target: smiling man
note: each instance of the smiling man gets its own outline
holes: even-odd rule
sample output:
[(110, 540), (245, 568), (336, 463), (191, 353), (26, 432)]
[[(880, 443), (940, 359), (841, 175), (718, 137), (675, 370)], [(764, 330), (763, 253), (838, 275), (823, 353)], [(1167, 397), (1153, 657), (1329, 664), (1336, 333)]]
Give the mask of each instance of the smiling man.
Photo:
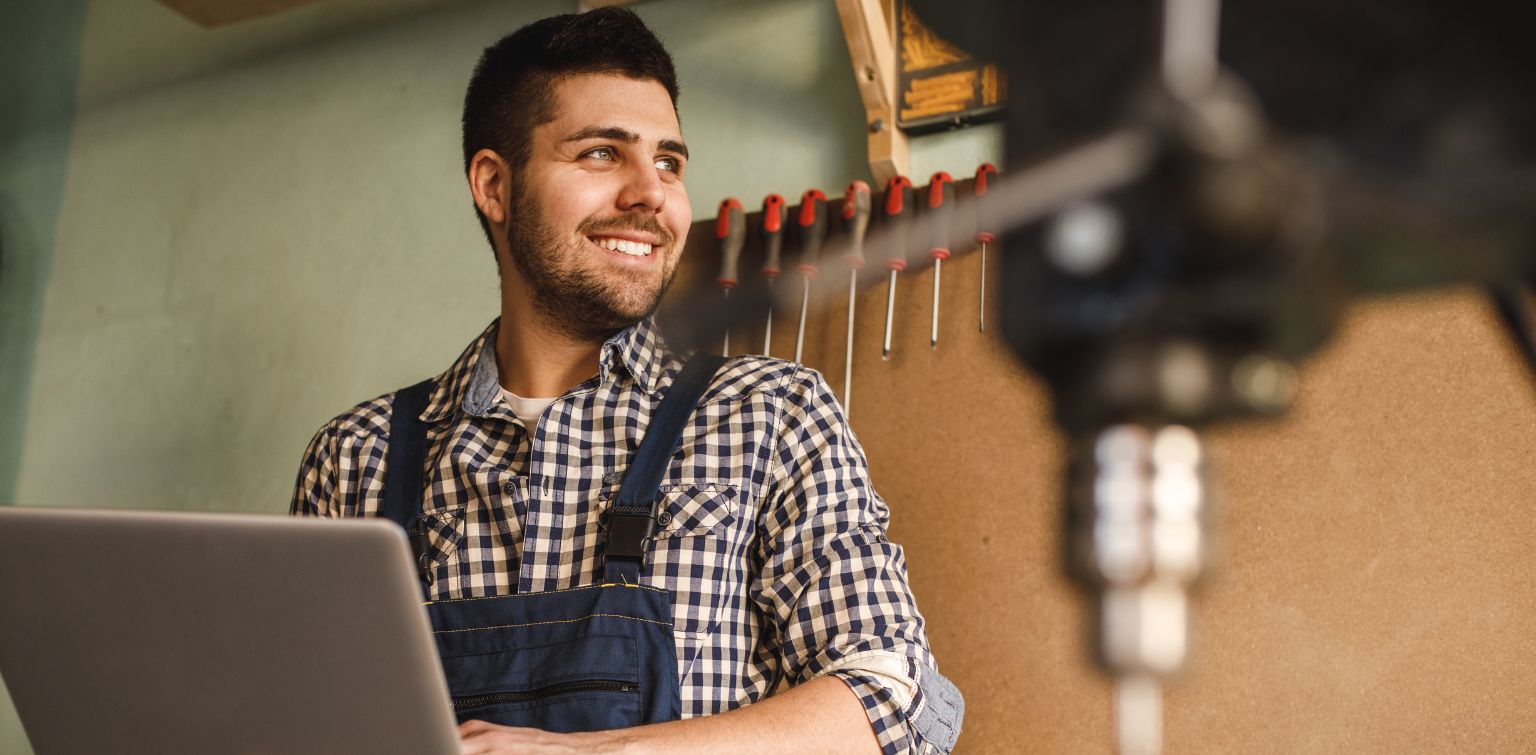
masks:
[(937, 671), (908, 584), (901, 549), (886, 539), (887, 507), (870, 486), (865, 459), (824, 379), (801, 365), (765, 358), (672, 354), (650, 319), (672, 278), (693, 216), (684, 183), (689, 158), (677, 116), (675, 72), (663, 46), (632, 12), (611, 8), (537, 21), (486, 49), (467, 90), (463, 119), (464, 157), (470, 191), (501, 275), (501, 315), (438, 377), (359, 405), (323, 426), (306, 451), (292, 504), (295, 515), (390, 517), (411, 533), (466, 753), (499, 752), (948, 752), (959, 732), (961, 697)]

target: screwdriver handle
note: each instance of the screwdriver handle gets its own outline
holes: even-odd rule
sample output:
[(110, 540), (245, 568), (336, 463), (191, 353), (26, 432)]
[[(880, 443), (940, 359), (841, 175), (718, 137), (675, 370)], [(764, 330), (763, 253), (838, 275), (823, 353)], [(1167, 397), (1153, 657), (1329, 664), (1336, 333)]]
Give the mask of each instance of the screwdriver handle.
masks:
[(721, 269), (717, 281), (720, 288), (728, 290), (735, 287), (738, 281), (738, 261), (744, 244), (746, 228), (744, 211), (740, 202), (734, 198), (727, 198), (720, 203), (716, 227), (716, 237), (720, 244), (721, 258)]
[(842, 216), (849, 235), (849, 250), (845, 256), (846, 261), (851, 269), (858, 270), (863, 268), (865, 263), (863, 244), (872, 212), (871, 189), (867, 183), (861, 180), (855, 180), (850, 184), (845, 193)]
[(820, 190), (810, 189), (802, 195), (798, 217), (802, 249), (801, 260), (799, 267), (800, 272), (808, 277), (814, 277), (817, 272), (820, 250), (827, 232), (827, 209), (825, 196)]
[(955, 199), (953, 178), (946, 172), (940, 171), (933, 174), (928, 185), (926, 211), (934, 215), (935, 220), (932, 224), (930, 255), (934, 260), (946, 260), (952, 255), (949, 247), (950, 219)]
[(761, 272), (769, 279), (776, 279), (781, 271), (781, 254), (784, 230), (788, 215), (788, 210), (784, 198), (777, 194), (769, 194), (764, 200), (762, 208), (765, 255), (764, 265)]
[(976, 239), (979, 244), (986, 244), (995, 241), (995, 229), (994, 220), (990, 211), (990, 201), (984, 198), (987, 193), (989, 176), (994, 176), (999, 172), (991, 163), (983, 163), (977, 168), (973, 186), (973, 193), (976, 198), (975, 206), (976, 210)]
[(909, 179), (898, 175), (889, 180), (886, 187), (883, 202), (884, 215), (893, 226), (895, 242), (891, 244), (886, 269), (896, 272), (903, 271), (907, 267), (905, 233), (904, 234), (905, 219), (911, 216), (913, 208), (913, 188)]

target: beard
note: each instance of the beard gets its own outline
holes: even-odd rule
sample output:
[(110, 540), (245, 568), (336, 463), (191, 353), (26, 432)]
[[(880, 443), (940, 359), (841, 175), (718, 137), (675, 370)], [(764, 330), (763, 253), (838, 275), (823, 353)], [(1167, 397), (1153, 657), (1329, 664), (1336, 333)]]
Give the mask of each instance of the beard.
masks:
[(675, 275), (676, 256), (661, 269), (660, 280), (650, 281), (600, 269), (602, 264), (590, 265), (592, 253), (583, 242), (588, 236), (625, 230), (654, 234), (661, 242), (651, 253), (673, 248), (674, 236), (652, 216), (631, 215), (585, 219), (577, 228), (577, 239), (563, 238), (537, 210), (518, 209), (536, 207), (517, 186), (507, 228), (509, 255), (528, 285), (534, 307), (556, 330), (580, 340), (602, 340), (654, 314)]

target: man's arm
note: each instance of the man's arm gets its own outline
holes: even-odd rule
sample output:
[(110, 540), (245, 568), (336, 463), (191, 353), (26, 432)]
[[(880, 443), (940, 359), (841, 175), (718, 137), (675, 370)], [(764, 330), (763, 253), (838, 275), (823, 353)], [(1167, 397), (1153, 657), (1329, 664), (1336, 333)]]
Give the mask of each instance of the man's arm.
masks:
[(828, 385), (816, 371), (801, 367), (786, 389), (774, 460), (759, 522), (759, 573), (749, 592), (764, 620), (777, 631), (768, 633), (783, 677), (793, 686), (829, 675), (843, 680), (856, 694), (885, 754), (905, 752), (948, 753), (958, 735), (964, 705), (957, 690), (938, 673), (930, 653), (923, 622), (908, 584), (903, 550), (885, 537), (890, 510), (873, 489), (865, 456)]
[(759, 702), (723, 714), (610, 731), (561, 735), (534, 729), (505, 727), (478, 721), (466, 722), (460, 728), (465, 754), (524, 753), (531, 755), (551, 755), (562, 753), (638, 755), (652, 753), (666, 753), (710, 755), (717, 753), (780, 755), (838, 753), (872, 754), (881, 752), (862, 705), (847, 684), (836, 678), (821, 677), (778, 693)]

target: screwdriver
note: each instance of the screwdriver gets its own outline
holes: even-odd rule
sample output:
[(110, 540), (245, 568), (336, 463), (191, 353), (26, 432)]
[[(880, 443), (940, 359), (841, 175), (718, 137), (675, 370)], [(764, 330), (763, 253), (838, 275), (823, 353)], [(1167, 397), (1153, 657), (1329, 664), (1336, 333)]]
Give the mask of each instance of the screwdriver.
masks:
[(988, 190), (988, 176), (997, 174), (997, 170), (991, 163), (983, 163), (976, 171), (973, 188), (975, 198), (976, 224), (976, 239), (980, 247), (979, 330), (984, 331), (985, 327), (986, 261), (987, 245), (995, 240), (991, 230), (993, 226), (991, 216), (985, 207), (989, 200), (982, 199)]
[(845, 351), (845, 382), (843, 400), (845, 416), (851, 412), (851, 397), (852, 367), (857, 285), (859, 275), (864, 266), (863, 243), (871, 213), (871, 189), (867, 183), (857, 180), (850, 184), (845, 193), (842, 215), (849, 237), (848, 251), (844, 258), (850, 269), (850, 280)]
[[(728, 305), (730, 292), (737, 284), (737, 271), (738, 261), (745, 239), (745, 222), (742, 204), (736, 198), (727, 198), (721, 202), (717, 216), (716, 234), (721, 250), (721, 269), (717, 282)], [(724, 336), (722, 355), (728, 358), (731, 354), (729, 329)]]
[(884, 213), (891, 225), (892, 240), (886, 266), (889, 272), (889, 281), (882, 353), (882, 358), (888, 360), (892, 347), (892, 331), (896, 288), (898, 273), (907, 268), (904, 214), (910, 213), (913, 193), (911, 181), (903, 176), (895, 176), (887, 182), (884, 199)]
[(827, 232), (826, 197), (820, 190), (812, 189), (802, 195), (798, 217), (798, 225), (800, 229), (801, 255), (799, 269), (803, 281), (802, 301), (796, 339), (794, 362), (802, 362), (804, 338), (812, 283), (818, 272), (817, 264), (821, 246)]
[(772, 293), (775, 281), (781, 273), (780, 264), (784, 225), (787, 220), (788, 209), (782, 196), (770, 193), (764, 200), (762, 210), (764, 238), (766, 254), (762, 273), (767, 280), (770, 304), (767, 312), (765, 336), (762, 354), (766, 356), (770, 354), (773, 320)]
[(946, 172), (940, 171), (933, 174), (928, 185), (927, 211), (934, 215), (931, 236), (930, 255), (934, 261), (934, 270), (932, 296), (932, 312), (930, 336), (930, 347), (936, 348), (938, 336), (942, 262), (950, 257), (949, 242), (949, 221), (954, 199), (953, 178)]

